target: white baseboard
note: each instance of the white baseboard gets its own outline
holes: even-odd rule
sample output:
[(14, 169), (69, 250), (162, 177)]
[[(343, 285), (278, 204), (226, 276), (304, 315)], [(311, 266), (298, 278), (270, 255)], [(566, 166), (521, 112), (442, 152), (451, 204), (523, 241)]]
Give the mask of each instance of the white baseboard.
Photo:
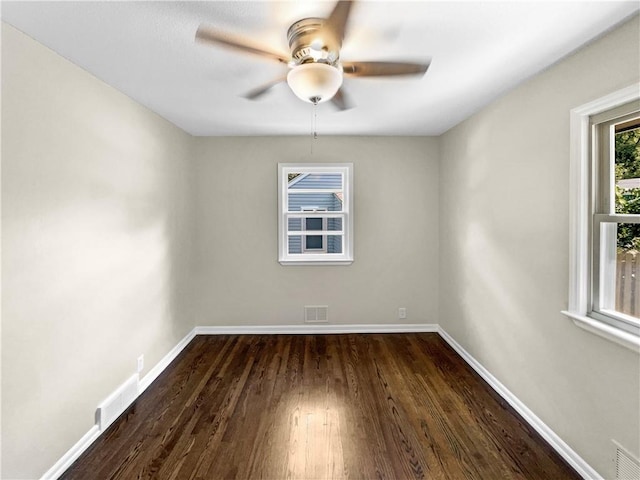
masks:
[[(96, 424), (47, 471), (41, 478), (41, 480), (57, 480), (73, 463), (104, 431)], [(150, 370), (140, 382), (138, 386), (138, 393), (136, 398), (140, 396), (147, 388), (167, 367), (189, 343), (196, 335), (194, 328), (159, 362)]]
[(200, 335), (250, 334), (331, 334), (354, 333), (397, 333), (420, 332), (438, 332), (438, 324), (360, 324), (303, 324), (301, 325), (267, 325), (245, 326), (201, 326), (195, 328), (195, 334)]
[[(438, 333), (493, 389), (531, 425), (556, 452), (586, 480), (604, 480), (601, 476), (523, 403), (475, 359), (442, 328), (437, 324), (387, 324), (351, 325), (322, 324), (324, 325), (278, 325), (234, 326), (197, 326), (186, 336), (157, 364), (150, 370), (140, 382), (139, 395), (143, 393), (148, 387), (168, 366), (193, 339), (197, 335), (256, 334), (329, 334), (352, 333), (395, 333), (428, 332)], [(96, 424), (44, 475), (41, 480), (56, 480), (102, 433)]]
[(42, 476), (41, 480), (55, 480), (59, 478), (73, 463), (100, 435), (102, 433), (97, 425), (95, 425), (72, 447)]
[(443, 339), (493, 388), (511, 407), (527, 421), (558, 454), (586, 480), (603, 480), (603, 477), (597, 472), (569, 446), (549, 427), (538, 417), (519, 399), (498, 380), (459, 344), (443, 329), (439, 327), (438, 332)]
[(148, 387), (169, 365), (183, 350), (193, 339), (197, 335), (195, 327), (169, 352), (165, 356), (162, 360), (155, 365), (140, 381), (138, 395), (142, 394)]

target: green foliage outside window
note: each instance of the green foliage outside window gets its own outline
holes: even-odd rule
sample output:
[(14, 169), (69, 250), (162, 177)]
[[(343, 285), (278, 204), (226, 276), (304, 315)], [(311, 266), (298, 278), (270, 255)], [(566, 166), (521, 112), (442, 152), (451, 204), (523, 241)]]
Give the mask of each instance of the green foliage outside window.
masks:
[[(640, 179), (640, 127), (615, 134), (615, 173), (616, 183), (620, 180), (629, 179)], [(616, 184), (615, 193), (615, 212), (621, 214), (640, 214), (640, 188), (622, 188)], [(640, 224), (619, 224), (617, 244), (618, 248), (640, 250)]]

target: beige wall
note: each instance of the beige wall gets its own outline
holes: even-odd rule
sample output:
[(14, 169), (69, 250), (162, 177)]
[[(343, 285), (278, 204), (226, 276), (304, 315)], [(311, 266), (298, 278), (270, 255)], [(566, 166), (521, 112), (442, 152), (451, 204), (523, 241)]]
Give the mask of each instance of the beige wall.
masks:
[(2, 478), (38, 478), (93, 426), (96, 405), (136, 370), (136, 358), (144, 353), (147, 368), (153, 366), (192, 329), (193, 322), (187, 311), (187, 274), (190, 245), (190, 136), (7, 25), (2, 23), (2, 358)]
[[(409, 137), (321, 137), (313, 145), (312, 154), (310, 137), (260, 138), (196, 138), (196, 233), (196, 273), (197, 325), (288, 324), (299, 325), (303, 323), (303, 305), (329, 304), (330, 323), (345, 324), (391, 323), (438, 323), (438, 139)], [(281, 266), (277, 260), (277, 162), (345, 162), (354, 162), (355, 260), (351, 266)], [(396, 310), (402, 306), (407, 308), (408, 319), (399, 321)]]
[(521, 86), (444, 135), (441, 146), (441, 220), (440, 224), (441, 266), (441, 322), (448, 332), (605, 478), (615, 478), (612, 438), (638, 455), (640, 450), (640, 357), (636, 353), (580, 329), (559, 312), (567, 307), (568, 291), (569, 215), (569, 110), (639, 80), (639, 17)]

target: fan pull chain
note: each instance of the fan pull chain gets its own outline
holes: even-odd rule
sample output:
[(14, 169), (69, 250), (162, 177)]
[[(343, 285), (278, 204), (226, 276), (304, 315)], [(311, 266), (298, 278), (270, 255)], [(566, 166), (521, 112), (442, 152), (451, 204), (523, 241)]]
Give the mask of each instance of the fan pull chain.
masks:
[(311, 141), (310, 146), (311, 154), (313, 154), (313, 144), (315, 139), (316, 141), (318, 137), (317, 128), (317, 102), (313, 102), (312, 112), (311, 127)]
[(313, 108), (313, 137), (315, 141), (318, 138), (317, 127), (317, 103), (314, 103)]

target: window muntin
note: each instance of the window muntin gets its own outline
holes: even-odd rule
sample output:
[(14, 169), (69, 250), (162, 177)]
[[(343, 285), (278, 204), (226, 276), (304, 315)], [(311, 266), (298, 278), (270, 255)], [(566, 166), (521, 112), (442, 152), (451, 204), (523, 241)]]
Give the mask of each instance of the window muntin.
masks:
[(284, 264), (350, 264), (353, 259), (352, 174), (352, 164), (279, 164), (278, 170), (279, 248), (279, 261)]
[(592, 254), (591, 283), (591, 316), (615, 327), (636, 335), (640, 332), (640, 114), (637, 102), (591, 117), (593, 165), (592, 169), (593, 203), (593, 215), (591, 233)]

